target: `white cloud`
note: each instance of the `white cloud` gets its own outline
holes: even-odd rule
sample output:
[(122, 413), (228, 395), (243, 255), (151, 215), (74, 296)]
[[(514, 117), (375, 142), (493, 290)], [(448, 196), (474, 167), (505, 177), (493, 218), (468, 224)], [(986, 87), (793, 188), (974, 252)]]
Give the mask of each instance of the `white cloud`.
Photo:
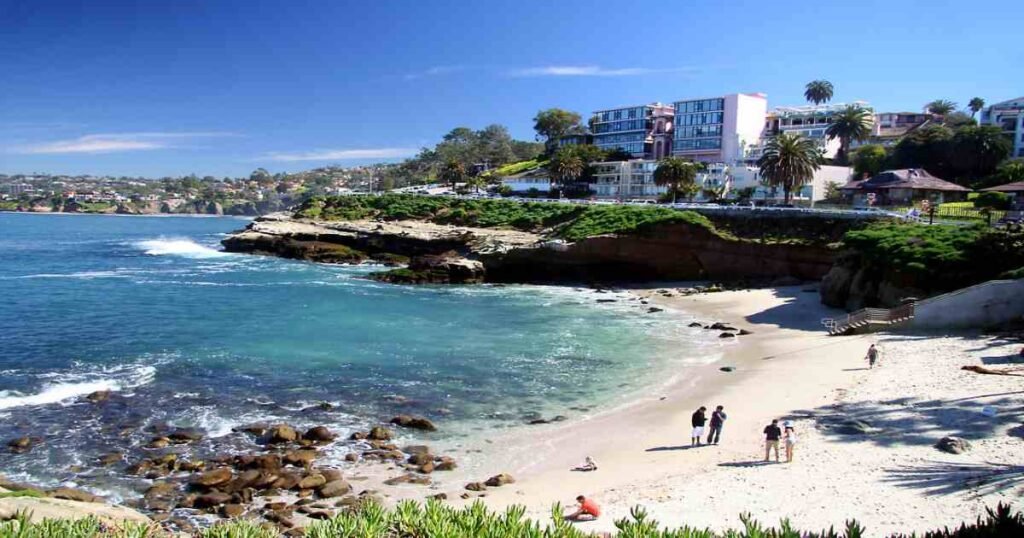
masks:
[(139, 132), (137, 133), (124, 133), (87, 135), (72, 139), (40, 143), (12, 148), (10, 152), (24, 154), (69, 154), (82, 153), (91, 154), (153, 150), (174, 147), (176, 141), (186, 140), (196, 138), (234, 136), (232, 133), (210, 132)]
[(368, 159), (386, 159), (410, 157), (416, 154), (418, 150), (414, 148), (376, 148), (372, 149), (328, 149), (294, 153), (278, 152), (271, 152), (260, 159), (284, 162), (311, 161), (334, 161)]
[(687, 68), (648, 68), (640, 67), (606, 68), (594, 65), (584, 66), (547, 66), (518, 69), (507, 72), (507, 76), (518, 77), (542, 77), (546, 76), (563, 77), (579, 76), (602, 77), (636, 76), (663, 73), (682, 72), (693, 71)]
[(407, 80), (413, 80), (427, 77), (431, 77), (457, 73), (465, 70), (466, 66), (435, 66), (421, 72), (410, 73), (403, 76)]

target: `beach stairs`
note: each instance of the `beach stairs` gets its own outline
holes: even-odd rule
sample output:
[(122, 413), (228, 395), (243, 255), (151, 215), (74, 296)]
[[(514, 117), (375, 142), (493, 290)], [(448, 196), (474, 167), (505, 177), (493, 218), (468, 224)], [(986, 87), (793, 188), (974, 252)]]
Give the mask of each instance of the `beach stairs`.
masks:
[(866, 333), (895, 328), (910, 322), (914, 317), (916, 303), (911, 302), (891, 309), (873, 308), (863, 308), (840, 318), (823, 318), (821, 322), (831, 335), (844, 335)]

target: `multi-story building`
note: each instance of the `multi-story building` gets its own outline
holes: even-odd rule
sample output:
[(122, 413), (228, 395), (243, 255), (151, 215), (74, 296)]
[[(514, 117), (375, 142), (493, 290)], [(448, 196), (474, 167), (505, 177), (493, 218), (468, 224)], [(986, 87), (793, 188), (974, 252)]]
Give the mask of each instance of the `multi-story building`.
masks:
[(888, 146), (894, 145), (901, 137), (914, 130), (930, 123), (934, 118), (932, 114), (928, 113), (902, 112), (875, 113), (871, 137), (868, 143), (880, 144)]
[(865, 101), (855, 101), (848, 104), (844, 103), (820, 105), (810, 105), (791, 107), (779, 107), (768, 113), (764, 126), (762, 136), (762, 144), (751, 149), (747, 154), (747, 160), (755, 160), (760, 156), (760, 152), (763, 148), (763, 141), (770, 137), (783, 133), (794, 134), (815, 140), (822, 149), (825, 158), (834, 158), (840, 147), (840, 141), (836, 139), (829, 139), (826, 134), (826, 130), (833, 122), (834, 116), (841, 110), (851, 105), (859, 106), (870, 111), (871, 107)]
[(657, 167), (657, 161), (649, 159), (640, 159), (625, 161), (595, 163), (593, 174), (594, 180), (590, 187), (598, 198), (630, 199), (654, 199), (667, 192), (667, 188), (654, 184), (654, 172)]
[(749, 94), (731, 94), (720, 97), (675, 101), (674, 106), (674, 121), (672, 154), (697, 161), (717, 163), (732, 163), (743, 159), (748, 146), (756, 145), (762, 133), (767, 109), (767, 98), (763, 93)]
[(1000, 127), (1006, 136), (1012, 140), (1014, 157), (1024, 157), (1024, 96), (1014, 99), (994, 104), (982, 111), (980, 124), (985, 125), (991, 125)]
[(673, 107), (659, 103), (653, 103), (648, 105), (618, 108), (594, 112), (591, 128), (593, 139), (593, 144), (604, 150), (620, 149), (638, 158), (660, 159), (670, 153), (671, 134), (673, 126)]

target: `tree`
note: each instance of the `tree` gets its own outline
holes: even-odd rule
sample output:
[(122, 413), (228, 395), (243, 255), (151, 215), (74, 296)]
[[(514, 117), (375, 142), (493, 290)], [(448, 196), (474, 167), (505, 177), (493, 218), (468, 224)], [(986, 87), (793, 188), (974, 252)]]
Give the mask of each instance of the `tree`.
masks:
[(1000, 165), (988, 182), (988, 186), (992, 186), (1020, 182), (1024, 182), (1024, 161), (1021, 160), (1007, 161)]
[(795, 134), (789, 134), (783, 133), (768, 140), (763, 153), (757, 164), (760, 170), (760, 174), (766, 183), (773, 187), (782, 187), (784, 194), (784, 203), (789, 203), (792, 191), (812, 180), (815, 172), (820, 168), (823, 158), (820, 150), (815, 141)]
[(535, 159), (543, 153), (545, 148), (543, 144), (535, 142), (517, 140), (513, 140), (511, 146), (514, 161), (522, 161)]
[(699, 166), (695, 163), (676, 157), (667, 157), (660, 161), (654, 173), (654, 181), (657, 186), (667, 186), (672, 196), (672, 202), (675, 203), (677, 194), (681, 191), (691, 197), (697, 192), (696, 178)]
[(845, 107), (834, 116), (834, 120), (826, 129), (825, 135), (831, 140), (836, 138), (840, 139), (840, 148), (836, 158), (839, 163), (847, 163), (849, 149), (852, 141), (862, 141), (868, 138), (871, 134), (873, 122), (873, 116), (869, 110), (857, 105), (850, 105)]
[(506, 127), (497, 124), (493, 124), (486, 127), (477, 133), (477, 144), (476, 153), (480, 160), (488, 164), (493, 167), (496, 167), (511, 162), (514, 158), (512, 146), (512, 139)]
[(552, 172), (560, 184), (565, 185), (576, 182), (586, 171), (587, 165), (583, 159), (577, 155), (571, 154), (556, 154), (551, 163)]
[(963, 127), (977, 125), (977, 121), (970, 115), (959, 111), (954, 111), (945, 116), (942, 123), (953, 130)]
[(1011, 208), (1012, 203), (1012, 199), (1009, 194), (993, 191), (981, 193), (973, 200), (975, 208), (986, 208), (998, 210), (1007, 210)]
[(884, 146), (876, 144), (869, 144), (860, 147), (852, 152), (852, 161), (855, 177), (860, 178), (866, 176), (870, 177), (876, 175), (888, 168), (889, 153)]
[(446, 162), (441, 171), (440, 177), (442, 181), (453, 187), (458, 183), (463, 182), (466, 177), (466, 170), (464, 165), (456, 159), (451, 159)]
[(833, 96), (833, 84), (825, 80), (815, 80), (808, 83), (805, 87), (804, 95), (808, 102), (812, 102), (816, 105), (830, 101)]
[(605, 155), (603, 160), (610, 161), (627, 161), (634, 158), (632, 154), (620, 148), (614, 148)]
[(840, 183), (833, 181), (828, 181), (825, 186), (825, 200), (833, 203), (841, 200), (842, 196), (841, 185)]
[(893, 168), (922, 168), (934, 175), (941, 178), (951, 177), (952, 171), (948, 162), (948, 157), (954, 131), (943, 125), (931, 124), (912, 131), (899, 140), (893, 149), (891, 163)]
[(926, 104), (926, 109), (929, 113), (940, 116), (944, 116), (952, 112), (956, 109), (956, 103), (948, 100), (937, 99)]
[(971, 110), (971, 114), (972, 118), (980, 111), (984, 108), (985, 104), (985, 100), (979, 97), (974, 97), (969, 101), (968, 106), (969, 110)]
[(557, 108), (553, 108), (539, 111), (534, 118), (534, 130), (536, 131), (538, 140), (544, 140), (547, 151), (553, 153), (558, 140), (568, 134), (575, 132), (582, 132), (581, 116), (577, 113)]
[(953, 136), (949, 156), (949, 161), (956, 173), (960, 183), (968, 184), (978, 179), (989, 175), (996, 171), (999, 164), (1010, 156), (1012, 149), (1012, 144), (1003, 133), (1001, 128), (997, 126), (969, 126), (956, 130)]
[(273, 179), (271, 175), (266, 169), (262, 168), (258, 168), (251, 173), (249, 177), (250, 181), (254, 181), (261, 184), (265, 183)]

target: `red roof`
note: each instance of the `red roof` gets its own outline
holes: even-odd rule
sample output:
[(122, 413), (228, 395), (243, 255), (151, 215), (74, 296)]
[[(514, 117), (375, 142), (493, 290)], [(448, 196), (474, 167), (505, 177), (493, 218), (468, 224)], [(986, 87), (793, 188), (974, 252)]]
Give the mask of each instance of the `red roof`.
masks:
[(881, 172), (877, 175), (866, 180), (853, 180), (840, 188), (844, 190), (875, 190), (904, 189), (961, 192), (971, 192), (968, 188), (943, 180), (932, 175), (923, 169), (901, 169)]
[(1024, 181), (1021, 181), (997, 186), (983, 189), (980, 190), (984, 191), (1009, 192), (1024, 192)]

